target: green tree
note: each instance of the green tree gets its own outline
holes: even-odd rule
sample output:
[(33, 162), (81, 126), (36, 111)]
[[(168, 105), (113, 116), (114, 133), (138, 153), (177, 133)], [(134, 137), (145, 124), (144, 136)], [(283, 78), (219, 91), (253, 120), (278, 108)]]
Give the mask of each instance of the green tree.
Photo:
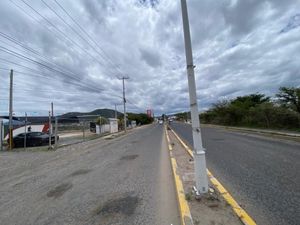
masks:
[(300, 88), (290, 87), (280, 87), (279, 89), (279, 93), (275, 95), (279, 98), (279, 103), (284, 106), (297, 112), (300, 113)]
[(142, 124), (140, 125), (148, 124), (153, 122), (153, 118), (152, 117), (148, 117), (148, 115), (144, 113), (134, 114), (136, 113), (128, 113), (128, 120), (135, 120), (137, 124)]
[(96, 124), (99, 125), (108, 124), (108, 120), (104, 117), (98, 117), (96, 120)]
[(248, 110), (249, 108), (254, 107), (258, 105), (263, 103), (268, 102), (270, 101), (270, 97), (268, 97), (263, 94), (255, 93), (257, 94), (254, 94), (243, 96), (238, 97), (232, 101), (231, 102), (230, 104), (233, 105), (237, 106), (240, 108)]

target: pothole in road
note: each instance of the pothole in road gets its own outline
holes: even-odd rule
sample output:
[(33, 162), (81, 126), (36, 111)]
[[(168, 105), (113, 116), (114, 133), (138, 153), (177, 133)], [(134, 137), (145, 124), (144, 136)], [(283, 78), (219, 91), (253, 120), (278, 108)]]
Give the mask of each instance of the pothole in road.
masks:
[(97, 215), (108, 216), (116, 216), (120, 215), (131, 216), (135, 211), (140, 201), (140, 198), (127, 194), (126, 195), (113, 199), (109, 200), (95, 210)]
[(80, 169), (76, 171), (75, 171), (71, 174), (70, 175), (70, 176), (74, 176), (83, 175), (88, 173), (93, 170), (89, 169)]
[(73, 184), (71, 183), (64, 183), (62, 184), (57, 186), (53, 189), (51, 190), (47, 193), (47, 197), (51, 197), (56, 198), (60, 197), (67, 191), (73, 187)]
[(120, 160), (132, 160), (136, 159), (139, 155), (135, 154), (131, 155), (127, 155), (120, 158)]

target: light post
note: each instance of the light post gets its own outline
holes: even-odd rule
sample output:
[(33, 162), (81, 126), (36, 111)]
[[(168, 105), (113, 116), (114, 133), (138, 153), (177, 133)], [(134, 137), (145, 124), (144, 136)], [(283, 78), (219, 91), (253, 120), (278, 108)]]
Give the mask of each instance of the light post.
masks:
[(182, 15), (184, 36), (186, 57), (187, 68), (187, 72), (189, 91), (190, 105), (191, 115), (192, 129), (194, 149), (193, 148), (194, 157), (195, 177), (196, 183), (196, 187), (198, 194), (204, 193), (208, 193), (208, 180), (206, 171), (206, 167), (205, 150), (202, 145), (202, 141), (199, 116), (197, 100), (196, 87), (194, 71), (194, 68), (192, 50), (190, 34), (188, 15), (186, 0), (181, 0)]

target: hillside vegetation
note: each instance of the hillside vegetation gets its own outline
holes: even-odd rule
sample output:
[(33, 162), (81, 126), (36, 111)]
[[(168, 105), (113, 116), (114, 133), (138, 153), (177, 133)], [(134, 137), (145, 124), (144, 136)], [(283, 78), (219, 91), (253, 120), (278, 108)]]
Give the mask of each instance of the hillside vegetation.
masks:
[(295, 88), (281, 87), (276, 95), (272, 98), (263, 94), (258, 93), (237, 97), (234, 99), (226, 101), (226, 100), (218, 102), (209, 110), (201, 114), (200, 117), (202, 123), (218, 124), (222, 125), (237, 126), (255, 127), (266, 128), (285, 129), (300, 130), (300, 88)]

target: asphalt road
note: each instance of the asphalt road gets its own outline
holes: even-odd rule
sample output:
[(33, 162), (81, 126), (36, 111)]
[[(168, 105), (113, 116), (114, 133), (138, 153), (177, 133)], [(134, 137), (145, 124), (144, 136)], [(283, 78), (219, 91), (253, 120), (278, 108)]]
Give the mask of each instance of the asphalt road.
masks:
[[(300, 144), (292, 141), (278, 140), (261, 136), (244, 133), (229, 131), (219, 128), (202, 127), (203, 146), (206, 148), (207, 166), (217, 178), (231, 193), (234, 197), (259, 224), (264, 225), (300, 225), (300, 220)], [(192, 146), (192, 132), (189, 124), (175, 122), (170, 125), (178, 134)]]
[(162, 126), (156, 124), (130, 131), (129, 134), (112, 139), (99, 139), (63, 148), (53, 152), (0, 152), (0, 225), (7, 225), (39, 225), (84, 224), (88, 225), (99, 224), (103, 225), (108, 224), (128, 224), (132, 225), (136, 224), (179, 225), (180, 221), (172, 172)]

